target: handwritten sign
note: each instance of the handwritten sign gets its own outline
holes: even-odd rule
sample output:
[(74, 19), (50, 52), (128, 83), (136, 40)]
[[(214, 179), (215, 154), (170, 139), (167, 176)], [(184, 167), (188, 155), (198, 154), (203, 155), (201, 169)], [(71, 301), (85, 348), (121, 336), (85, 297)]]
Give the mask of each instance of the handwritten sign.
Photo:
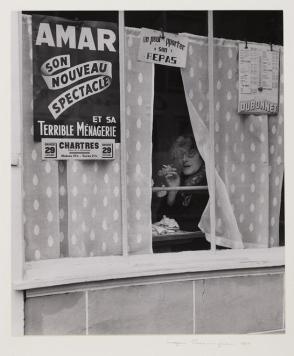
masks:
[(279, 51), (271, 50), (268, 45), (256, 44), (252, 45), (248, 43), (248, 48), (245, 48), (245, 44), (239, 44), (239, 95), (238, 112), (245, 114), (274, 114), (278, 113), (279, 107)]
[(186, 37), (169, 33), (153, 30), (145, 28), (142, 28), (140, 42), (138, 58), (139, 61), (154, 63), (163, 65), (176, 67), (180, 67), (184, 68), (186, 66), (187, 50), (188, 40)]

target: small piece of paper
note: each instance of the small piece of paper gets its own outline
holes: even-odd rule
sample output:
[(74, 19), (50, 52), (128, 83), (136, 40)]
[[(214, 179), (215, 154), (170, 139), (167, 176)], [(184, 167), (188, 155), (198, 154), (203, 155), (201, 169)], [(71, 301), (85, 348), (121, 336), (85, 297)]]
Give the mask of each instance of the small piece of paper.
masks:
[(142, 28), (141, 31), (140, 45), (139, 49), (138, 58), (139, 61), (154, 63), (168, 66), (179, 67), (185, 68), (186, 64), (187, 54), (188, 39), (186, 37), (165, 32), (163, 33), (152, 29)]
[(279, 52), (275, 50), (271, 50), (268, 45), (260, 45), (256, 44), (252, 45), (248, 44), (248, 48), (245, 48), (245, 44), (239, 44), (239, 93), (238, 112), (245, 114), (277, 114), (279, 109)]

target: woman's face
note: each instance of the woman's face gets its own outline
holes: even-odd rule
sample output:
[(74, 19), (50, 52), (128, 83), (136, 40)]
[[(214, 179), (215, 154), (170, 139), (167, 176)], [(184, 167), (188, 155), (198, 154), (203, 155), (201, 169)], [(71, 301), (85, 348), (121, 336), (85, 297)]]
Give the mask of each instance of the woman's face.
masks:
[(202, 160), (200, 155), (198, 151), (194, 149), (187, 151), (183, 152), (182, 161), (182, 173), (186, 176), (188, 176), (196, 173), (200, 168), (202, 164)]

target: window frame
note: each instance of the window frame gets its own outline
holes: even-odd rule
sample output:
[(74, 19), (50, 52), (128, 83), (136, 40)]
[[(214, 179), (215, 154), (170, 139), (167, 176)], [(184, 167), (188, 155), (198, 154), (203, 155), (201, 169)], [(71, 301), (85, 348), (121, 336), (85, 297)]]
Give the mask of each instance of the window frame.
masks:
[[(123, 252), (122, 256), (73, 257), (25, 262), (22, 220), (22, 102), (22, 12), (14, 12), (12, 21), (13, 33), (12, 45), (13, 53), (12, 60), (13, 68), (18, 68), (12, 82), (14, 97), (18, 98), (17, 102), (12, 104), (12, 155), (11, 159), (12, 171), (12, 209), (14, 220), (12, 224), (12, 240), (13, 262), (12, 269), (13, 291), (21, 291), (36, 288), (94, 281), (117, 280), (125, 278), (131, 278), (185, 273), (192, 272), (214, 271), (284, 266), (284, 247), (278, 247), (262, 249), (226, 250), (216, 250), (214, 238), (215, 228), (215, 208), (214, 196), (210, 185), (210, 196), (214, 204), (211, 204), (212, 249), (208, 251), (190, 251), (186, 252), (142, 255), (127, 255), (127, 237), (126, 180), (125, 110), (124, 67), (124, 12), (119, 10), (120, 58), (121, 110), (121, 152), (122, 230)], [(20, 315), (23, 309), (23, 296), (17, 293), (15, 295), (19, 306), (16, 313)], [(209, 36), (211, 40), (210, 53), (210, 62), (213, 54), (212, 39), (212, 11), (209, 11), (210, 17), (210, 29)], [(210, 127), (214, 128), (213, 100), (210, 100)], [(211, 153), (214, 158), (214, 145), (211, 143)], [(214, 163), (212, 162), (209, 168), (214, 172)], [(213, 74), (210, 73), (210, 83), (213, 83)], [(213, 87), (210, 86), (210, 93), (213, 98)], [(210, 130), (210, 134), (214, 136), (214, 130)], [(214, 181), (214, 174), (212, 178), (209, 184)]]
[(24, 276), (21, 280), (14, 280), (13, 286), (17, 290), (22, 290), (97, 281), (116, 280), (131, 278), (187, 273), (230, 270), (240, 269), (245, 270), (251, 268), (280, 267), (284, 265), (284, 247), (273, 247), (275, 248), (255, 249), (244, 249), (208, 251), (188, 251), (176, 253), (148, 254), (140, 255), (118, 256), (74, 257), (70, 257), (58, 259), (52, 259), (28, 262), (25, 263)]

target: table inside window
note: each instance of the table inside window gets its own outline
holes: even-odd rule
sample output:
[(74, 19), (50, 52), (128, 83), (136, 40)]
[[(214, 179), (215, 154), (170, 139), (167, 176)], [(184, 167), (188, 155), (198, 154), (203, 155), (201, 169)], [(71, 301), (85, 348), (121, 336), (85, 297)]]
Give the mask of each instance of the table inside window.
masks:
[(179, 230), (173, 233), (158, 235), (160, 234), (153, 234), (152, 238), (153, 240), (153, 250), (155, 253), (168, 252), (175, 252), (187, 250), (206, 249), (205, 246), (209, 243), (205, 241), (205, 234), (201, 231), (195, 231), (191, 232)]

